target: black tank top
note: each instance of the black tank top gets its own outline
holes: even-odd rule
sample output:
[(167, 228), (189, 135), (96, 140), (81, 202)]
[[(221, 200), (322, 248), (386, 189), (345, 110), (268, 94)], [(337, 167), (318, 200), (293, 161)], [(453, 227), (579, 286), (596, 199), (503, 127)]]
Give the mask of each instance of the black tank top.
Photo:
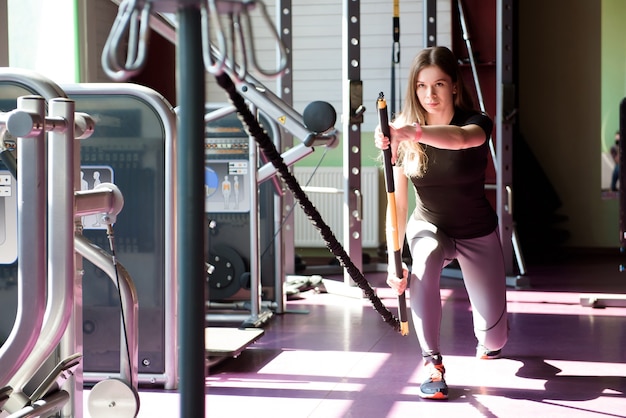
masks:
[(428, 157), (427, 169), (423, 177), (411, 178), (416, 190), (416, 207), (412, 216), (416, 219), (427, 221), (435, 225), (452, 238), (465, 239), (481, 237), (493, 232), (498, 223), (497, 214), (485, 195), (485, 171), (488, 163), (489, 149), (488, 140), (494, 125), (489, 117), (479, 112), (469, 112), (456, 109), (451, 125), (463, 126), (474, 124), (479, 126), (485, 131), (486, 139), (480, 146), (461, 150), (449, 150), (426, 146), (425, 150)]

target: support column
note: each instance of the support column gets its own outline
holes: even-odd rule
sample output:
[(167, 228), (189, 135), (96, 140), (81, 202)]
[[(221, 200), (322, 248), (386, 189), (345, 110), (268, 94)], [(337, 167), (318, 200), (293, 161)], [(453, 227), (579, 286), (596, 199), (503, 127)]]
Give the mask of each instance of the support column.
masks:
[[(343, 5), (344, 9), (343, 42), (343, 127), (342, 137), (343, 147), (344, 201), (343, 218), (344, 218), (343, 245), (353, 263), (360, 271), (363, 267), (362, 258), (361, 223), (362, 217), (361, 174), (361, 125), (363, 121), (363, 117), (359, 109), (362, 105), (362, 83), (360, 76), (360, 0), (344, 0)], [(344, 269), (344, 283), (355, 286), (348, 273)]]
[(424, 0), (423, 7), (423, 11), (424, 21), (423, 25), (424, 29), (424, 48), (435, 46), (437, 45), (437, 6), (436, 4), (437, 0)]
[(178, 7), (178, 29), (177, 58), (178, 66), (177, 89), (179, 112), (177, 157), (176, 162), (177, 182), (176, 186), (177, 214), (177, 253), (184, 262), (177, 262), (177, 275), (179, 283), (179, 329), (180, 417), (204, 416), (205, 410), (205, 275), (204, 226), (205, 221), (204, 204), (204, 145), (205, 129), (204, 120), (205, 98), (205, 78), (202, 48), (201, 14), (198, 4), (188, 4)]
[[(280, 257), (276, 265), (276, 281), (281, 280), (280, 286), (276, 282), (275, 289), (281, 289), (281, 295), (275, 295), (276, 307), (276, 312), (280, 314), (284, 313), (286, 309), (286, 295), (282, 287), (287, 275), (295, 274), (295, 225), (293, 210), (296, 203), (292, 193), (284, 193), (283, 196), (277, 196), (275, 200), (276, 215), (274, 217), (277, 230), (280, 231), (275, 240), (276, 252)], [(276, 18), (280, 39), (285, 49), (287, 61), (285, 72), (278, 78), (277, 85), (278, 97), (290, 107), (293, 107), (292, 41), (292, 0), (278, 0), (276, 11)], [(281, 153), (293, 147), (294, 141), (293, 135), (281, 129), (279, 133), (280, 143), (276, 144)]]
[(497, 0), (496, 9), (496, 115), (495, 123), (496, 137), (496, 180), (497, 193), (496, 203), (499, 220), (499, 230), (503, 251), (507, 276), (507, 284), (516, 287), (525, 285), (525, 281), (520, 278), (516, 272), (514, 261), (517, 260), (519, 274), (525, 274), (525, 267), (523, 257), (514, 225), (513, 214), (514, 197), (512, 183), (513, 166), (512, 147), (516, 109), (516, 89), (514, 75), (514, 36), (513, 32), (514, 16), (514, 0)]

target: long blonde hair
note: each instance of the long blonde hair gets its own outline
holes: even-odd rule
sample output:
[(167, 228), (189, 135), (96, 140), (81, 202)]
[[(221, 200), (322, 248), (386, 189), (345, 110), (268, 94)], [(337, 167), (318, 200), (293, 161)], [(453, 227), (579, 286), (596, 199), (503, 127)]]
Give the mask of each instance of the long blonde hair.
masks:
[[(414, 58), (410, 68), (405, 97), (402, 110), (395, 119), (405, 124), (419, 123), (421, 125), (426, 125), (426, 111), (419, 101), (416, 91), (418, 76), (423, 67), (436, 66), (449, 76), (457, 91), (454, 100), (455, 107), (465, 110), (470, 110), (474, 108), (473, 101), (463, 82), (455, 55), (446, 47), (437, 46), (424, 49)], [(427, 170), (427, 156), (422, 145), (413, 141), (402, 141), (398, 148), (397, 161), (408, 177), (422, 177)]]

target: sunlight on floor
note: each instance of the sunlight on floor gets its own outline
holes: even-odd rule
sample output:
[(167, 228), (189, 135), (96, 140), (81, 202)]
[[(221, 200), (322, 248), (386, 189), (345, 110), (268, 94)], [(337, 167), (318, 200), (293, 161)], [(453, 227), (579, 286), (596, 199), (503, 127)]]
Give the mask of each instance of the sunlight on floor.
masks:
[(580, 293), (558, 292), (524, 291), (518, 290), (507, 292), (508, 308), (509, 313), (532, 313), (545, 314), (568, 315), (618, 316), (623, 317), (626, 312), (626, 308), (612, 307), (598, 309), (582, 306), (580, 302)]

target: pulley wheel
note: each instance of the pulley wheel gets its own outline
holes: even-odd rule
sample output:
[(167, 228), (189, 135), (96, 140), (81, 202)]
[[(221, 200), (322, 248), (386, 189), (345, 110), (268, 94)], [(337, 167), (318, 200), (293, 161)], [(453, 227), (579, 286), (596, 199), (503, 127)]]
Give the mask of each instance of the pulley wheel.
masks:
[(218, 244), (213, 246), (210, 250), (208, 263), (214, 266), (214, 271), (208, 276), (209, 291), (209, 300), (217, 301), (225, 299), (234, 295), (241, 287), (241, 278), (245, 271), (245, 264), (238, 252), (228, 245)]
[(112, 417), (121, 418), (135, 418), (139, 411), (139, 397), (136, 391), (124, 381), (120, 379), (108, 379), (99, 382), (93, 387), (89, 395), (88, 402), (88, 410), (91, 418), (108, 418)]

